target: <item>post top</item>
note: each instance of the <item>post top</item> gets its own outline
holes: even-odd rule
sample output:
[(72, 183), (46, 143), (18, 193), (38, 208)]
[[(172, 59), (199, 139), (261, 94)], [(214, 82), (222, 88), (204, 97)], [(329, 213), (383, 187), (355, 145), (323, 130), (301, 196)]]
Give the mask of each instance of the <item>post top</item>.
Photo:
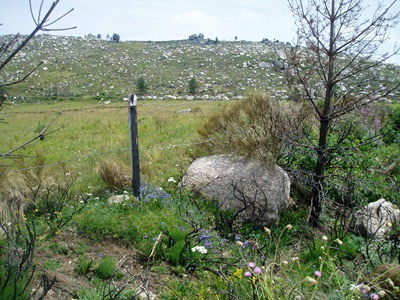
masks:
[(137, 106), (137, 98), (136, 94), (130, 94), (128, 97), (128, 105), (131, 106)]

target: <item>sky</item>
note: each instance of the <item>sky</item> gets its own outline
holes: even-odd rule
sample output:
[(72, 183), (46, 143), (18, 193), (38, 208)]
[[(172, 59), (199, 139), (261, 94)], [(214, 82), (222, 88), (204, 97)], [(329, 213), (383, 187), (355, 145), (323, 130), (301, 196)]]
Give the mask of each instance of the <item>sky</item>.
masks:
[[(54, 17), (62, 15), (71, 8), (75, 10), (52, 28), (78, 26), (76, 29), (57, 34), (84, 36), (90, 33), (95, 35), (100, 34), (104, 37), (108, 34), (118, 33), (122, 40), (152, 41), (188, 39), (189, 35), (203, 33), (208, 38), (223, 40), (234, 40), (236, 35), (239, 40), (260, 41), (264, 38), (277, 39), (284, 41), (292, 41), (294, 34), (292, 17), (285, 0), (144, 0), (61, 0), (54, 13)], [(0, 28), (0, 34), (17, 33), (28, 33), (34, 26), (30, 13), (28, 0), (0, 0), (0, 23), (4, 23)], [(50, 7), (53, 0), (44, 0), (45, 7)], [(31, 0), (37, 8), (41, 0)]]
[[(207, 38), (231, 41), (237, 36), (239, 40), (260, 41), (264, 38), (273, 39), (286, 42), (293, 42), (295, 38), (295, 26), (293, 17), (288, 7), (286, 0), (111, 0), (60, 0), (52, 16), (53, 20), (74, 8), (72, 12), (50, 28), (64, 28), (77, 26), (76, 29), (58, 32), (54, 31), (48, 33), (77, 36), (84, 36), (90, 33), (95, 35), (100, 34), (103, 38), (114, 33), (120, 34), (121, 40), (138, 41), (158, 41), (187, 39), (189, 35), (203, 33)], [(34, 28), (34, 23), (30, 14), (29, 5), (29, 0), (0, 0), (0, 24), (0, 35), (14, 33), (29, 34)], [(400, 26), (392, 30), (392, 39), (389, 44), (400, 41)], [(54, 0), (44, 0), (43, 11), (47, 11)], [(35, 12), (39, 11), (40, 0), (32, 0)], [(378, 0), (363, 0), (366, 5), (370, 4), (375, 7)]]

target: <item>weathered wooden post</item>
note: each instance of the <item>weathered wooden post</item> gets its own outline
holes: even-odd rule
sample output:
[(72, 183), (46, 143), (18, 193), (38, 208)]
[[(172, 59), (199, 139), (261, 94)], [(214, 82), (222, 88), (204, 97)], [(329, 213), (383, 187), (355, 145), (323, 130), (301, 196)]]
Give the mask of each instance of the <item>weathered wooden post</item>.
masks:
[(140, 193), (140, 167), (139, 158), (138, 137), (137, 114), (137, 108), (136, 110), (137, 102), (137, 98), (135, 94), (128, 95), (128, 103), (129, 121), (130, 131), (131, 149), (132, 171), (132, 184), (133, 194), (138, 197)]

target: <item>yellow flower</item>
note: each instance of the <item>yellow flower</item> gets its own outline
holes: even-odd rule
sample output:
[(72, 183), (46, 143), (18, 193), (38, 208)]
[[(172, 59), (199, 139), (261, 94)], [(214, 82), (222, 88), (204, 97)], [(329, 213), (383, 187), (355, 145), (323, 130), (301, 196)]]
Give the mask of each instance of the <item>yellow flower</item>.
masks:
[(237, 269), (233, 274), (236, 278), (240, 279), (242, 278), (243, 270), (241, 269)]

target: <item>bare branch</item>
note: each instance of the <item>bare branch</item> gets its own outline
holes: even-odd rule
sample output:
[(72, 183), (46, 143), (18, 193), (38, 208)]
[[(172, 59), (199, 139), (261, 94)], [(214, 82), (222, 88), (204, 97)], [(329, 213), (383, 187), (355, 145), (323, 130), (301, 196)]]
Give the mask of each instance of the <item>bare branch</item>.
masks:
[(3, 84), (0, 84), (0, 88), (3, 87), (12, 85), (20, 83), (24, 81), (34, 73), (43, 63), (43, 61), (41, 62), (33, 69), (22, 78), (12, 82)]
[(59, 129), (49, 132), (47, 132), (48, 130), (61, 114), (61, 111), (53, 120), (50, 124), (45, 127), (39, 134), (30, 140), (19, 146), (3, 154), (0, 154), (0, 157), (10, 157), (12, 154), (13, 153), (20, 149), (25, 147), (31, 144), (35, 141), (38, 140), (42, 140), (47, 136), (59, 130)]
[[(0, 70), (2, 70), (27, 44), (39, 31), (44, 31), (67, 30), (75, 28), (75, 27), (60, 29), (52, 29), (44, 28), (53, 24), (61, 19), (74, 10), (72, 9), (54, 21), (48, 24), (49, 18), (58, 4), (60, 0), (53, 2), (51, 6), (41, 21), (40, 18), (43, 5), (43, 0), (41, 2), (40, 6), (38, 19), (36, 20), (33, 13), (32, 4), (30, 0), (30, 8), (32, 17), (36, 25), (36, 27), (27, 38), (25, 38), (19, 46), (13, 51), (10, 54), (0, 65)], [(15, 83), (19, 83), (19, 81)], [(14, 40), (15, 42), (15, 37)]]

